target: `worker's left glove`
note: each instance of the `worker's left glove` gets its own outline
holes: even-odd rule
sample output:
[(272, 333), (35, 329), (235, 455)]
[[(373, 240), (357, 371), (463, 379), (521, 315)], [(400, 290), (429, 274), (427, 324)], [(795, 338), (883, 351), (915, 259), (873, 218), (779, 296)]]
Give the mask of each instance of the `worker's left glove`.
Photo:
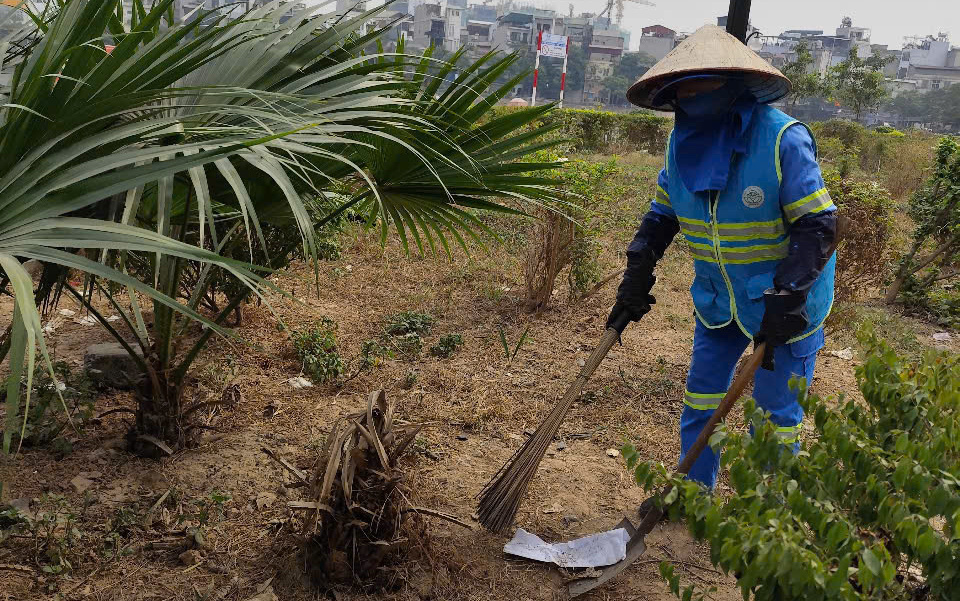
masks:
[(791, 339), (801, 334), (808, 327), (809, 321), (806, 309), (806, 295), (800, 292), (790, 291), (782, 291), (778, 292), (773, 289), (768, 289), (764, 294), (765, 309), (760, 330), (754, 338), (754, 346), (766, 341), (766, 347), (762, 367), (770, 371), (775, 370), (774, 357), (774, 351), (776, 347), (784, 345)]

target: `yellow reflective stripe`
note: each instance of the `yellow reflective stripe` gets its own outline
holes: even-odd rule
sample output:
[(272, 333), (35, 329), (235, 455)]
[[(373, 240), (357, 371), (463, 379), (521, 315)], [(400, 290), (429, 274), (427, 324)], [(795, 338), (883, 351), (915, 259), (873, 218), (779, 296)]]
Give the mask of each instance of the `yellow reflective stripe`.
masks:
[(772, 220), (773, 221), (759, 222), (729, 223), (722, 223), (718, 224), (718, 229), (721, 240), (734, 241), (747, 241), (753, 239), (776, 238), (785, 234), (786, 230), (782, 219)]
[(763, 261), (778, 260), (785, 258), (788, 254), (789, 250), (789, 239), (776, 244), (769, 244), (738, 247), (720, 247), (723, 260), (730, 263), (743, 264)]
[[(775, 148), (775, 161), (776, 171), (778, 179), (778, 183), (782, 183), (782, 173), (780, 157), (780, 148), (783, 135), (787, 129), (793, 125), (801, 122), (797, 120), (793, 120), (784, 125), (778, 133)], [(812, 132), (811, 137), (812, 139)]]
[[(694, 393), (687, 390), (685, 393), (684, 404), (694, 409), (701, 410), (710, 410), (715, 409), (719, 406), (719, 402), (727, 392), (713, 393)], [(703, 401), (710, 401), (712, 400), (717, 401), (712, 403)]]
[[(762, 222), (722, 223), (717, 224), (717, 233), (721, 241), (734, 241), (738, 242), (779, 238), (787, 233), (782, 219)], [(684, 234), (702, 237), (713, 238), (713, 229), (712, 225), (704, 221), (678, 216), (678, 220), (681, 224), (681, 229)]]
[(792, 223), (807, 214), (816, 213), (834, 206), (826, 187), (821, 189), (799, 200), (784, 206), (783, 210), (789, 222)]
[(669, 200), (669, 196), (665, 190), (661, 186), (657, 185), (657, 190), (655, 194), (655, 201), (663, 205), (668, 207), (672, 207)]
[(716, 263), (715, 253), (711, 245), (695, 242), (688, 239), (687, 241), (691, 253), (695, 260), (699, 260)]

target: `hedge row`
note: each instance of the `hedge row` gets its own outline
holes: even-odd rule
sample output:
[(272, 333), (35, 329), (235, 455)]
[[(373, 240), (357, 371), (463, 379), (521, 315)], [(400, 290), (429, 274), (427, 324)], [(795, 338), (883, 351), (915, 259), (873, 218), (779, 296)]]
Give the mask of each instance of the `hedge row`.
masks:
[[(663, 154), (669, 133), (673, 124), (672, 119), (645, 112), (619, 113), (586, 109), (556, 109), (542, 119), (542, 126), (560, 124), (559, 132), (562, 137), (568, 139), (574, 151), (609, 153), (627, 152), (633, 150), (643, 150), (656, 155)], [(518, 109), (513, 107), (498, 107), (493, 117)]]

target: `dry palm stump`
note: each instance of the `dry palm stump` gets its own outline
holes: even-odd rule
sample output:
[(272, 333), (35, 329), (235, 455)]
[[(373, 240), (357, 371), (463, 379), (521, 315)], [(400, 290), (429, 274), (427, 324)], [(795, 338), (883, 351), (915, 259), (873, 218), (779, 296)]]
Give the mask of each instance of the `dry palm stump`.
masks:
[(306, 482), (307, 500), (289, 502), (288, 507), (305, 511), (302, 530), (305, 567), (314, 583), (323, 589), (346, 585), (369, 590), (391, 588), (401, 582), (399, 571), (391, 568), (408, 559), (413, 549), (426, 550), (425, 515), (443, 518), (469, 528), (468, 524), (440, 512), (415, 506), (398, 461), (426, 424), (414, 424), (395, 419), (393, 408), (382, 390), (370, 394), (366, 411), (341, 417), (335, 422), (324, 450), (310, 475), (298, 474)]

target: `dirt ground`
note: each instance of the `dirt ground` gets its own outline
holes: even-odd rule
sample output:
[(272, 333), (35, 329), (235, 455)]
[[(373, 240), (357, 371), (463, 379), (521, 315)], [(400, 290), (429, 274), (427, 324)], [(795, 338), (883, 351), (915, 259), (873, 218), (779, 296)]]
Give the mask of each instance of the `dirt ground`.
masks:
[[(73, 571), (62, 576), (42, 572), (33, 539), (8, 539), (0, 544), (0, 599), (181, 600), (249, 600), (269, 582), (278, 599), (291, 601), (323, 598), (302, 576), (289, 542), (287, 501), (299, 498), (298, 489), (284, 487), (291, 477), (261, 450), (272, 449), (302, 469), (310, 470), (336, 417), (365, 408), (368, 392), (383, 388), (404, 419), (431, 422), (404, 463), (416, 505), (442, 510), (474, 525), (473, 531), (428, 516), (429, 543), (399, 567), (396, 590), (368, 594), (337, 592), (336, 599), (543, 600), (565, 599), (565, 576), (557, 569), (507, 557), (501, 550), (508, 537), (486, 533), (471, 518), (479, 490), (549, 410), (599, 338), (616, 287), (612, 283), (587, 300), (569, 300), (562, 280), (551, 308), (535, 316), (523, 311), (522, 240), (480, 250), (471, 256), (406, 258), (394, 242), (382, 249), (373, 235), (353, 229), (343, 236), (343, 258), (321, 264), (321, 288), (315, 291), (311, 267), (300, 263), (273, 279), (293, 298), (272, 297), (272, 310), (264, 304), (246, 306), (238, 340), (218, 339), (203, 353), (188, 400), (218, 400), (228, 386), (240, 390), (239, 401), (202, 416), (214, 428), (198, 446), (159, 461), (137, 459), (123, 449), (128, 416), (119, 412), (93, 422), (73, 441), (73, 452), (58, 461), (50, 448), (27, 448), (0, 463), (6, 500), (29, 499), (36, 509), (48, 493), (64, 494), (83, 537), (71, 551)], [(606, 452), (632, 441), (645, 457), (672, 464), (678, 452), (677, 428), (693, 329), (692, 305), (687, 291), (693, 268), (680, 245), (673, 245), (660, 270), (655, 311), (629, 329), (599, 369), (565, 421), (520, 510), (516, 525), (554, 542), (612, 528), (647, 496), (632, 482), (621, 459)], [(405, 310), (425, 311), (437, 318), (425, 348), (447, 333), (461, 333), (465, 345), (450, 358), (391, 359), (343, 384), (294, 389), (287, 381), (302, 373), (287, 335), (278, 329), (278, 318), (297, 330), (327, 317), (335, 321), (342, 356), (356, 357), (364, 340), (378, 339), (390, 314)], [(740, 599), (734, 580), (711, 568), (707, 549), (689, 536), (681, 524), (665, 524), (648, 536), (648, 553), (618, 579), (583, 598), (589, 600), (664, 600), (674, 598), (658, 574), (659, 560), (674, 560), (684, 581), (717, 586), (716, 601)], [(813, 391), (819, 395), (856, 394), (856, 353), (851, 361), (829, 353), (855, 344), (847, 332), (831, 337), (819, 359)], [(85, 345), (109, 339), (105, 332), (67, 320), (49, 337), (58, 358), (80, 369)], [(610, 272), (620, 263), (633, 217), (602, 238), (601, 264)], [(133, 405), (129, 393), (118, 392), (98, 398), (96, 413)], [(204, 525), (205, 539), (198, 553), (181, 558), (191, 526)], [(528, 338), (512, 361), (504, 357), (500, 328), (512, 346), (529, 327)], [(652, 170), (640, 163), (633, 173), (642, 189), (652, 188)], [(118, 531), (120, 554), (104, 553), (104, 539)], [(913, 324), (917, 337), (930, 341), (931, 326)], [(730, 417), (730, 427), (743, 427), (741, 414)], [(79, 474), (88, 484), (82, 494), (74, 482)], [(65, 299), (60, 307), (77, 308)]]

